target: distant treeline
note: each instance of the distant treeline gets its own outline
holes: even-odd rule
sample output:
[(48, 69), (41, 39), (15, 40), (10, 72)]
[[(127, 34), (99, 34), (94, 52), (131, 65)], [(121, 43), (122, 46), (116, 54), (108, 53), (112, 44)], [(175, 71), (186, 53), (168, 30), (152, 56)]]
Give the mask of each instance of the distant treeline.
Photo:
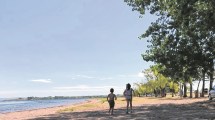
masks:
[[(34, 96), (30, 97), (27, 97), (26, 100), (45, 100), (60, 99), (83, 99), (98, 98), (104, 98), (108, 96), (104, 95), (98, 95), (96, 96), (55, 96), (41, 97), (32, 97)], [(119, 94), (116, 96), (121, 96), (123, 95), (119, 95)], [(24, 97), (23, 99), (25, 99)]]

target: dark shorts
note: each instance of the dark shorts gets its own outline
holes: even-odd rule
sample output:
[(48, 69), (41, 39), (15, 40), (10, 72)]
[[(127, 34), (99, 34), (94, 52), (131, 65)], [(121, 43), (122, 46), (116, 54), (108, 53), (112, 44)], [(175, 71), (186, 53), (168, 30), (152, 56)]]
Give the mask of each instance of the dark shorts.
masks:
[(114, 100), (110, 100), (108, 101), (109, 103), (110, 108), (113, 108), (115, 104)]

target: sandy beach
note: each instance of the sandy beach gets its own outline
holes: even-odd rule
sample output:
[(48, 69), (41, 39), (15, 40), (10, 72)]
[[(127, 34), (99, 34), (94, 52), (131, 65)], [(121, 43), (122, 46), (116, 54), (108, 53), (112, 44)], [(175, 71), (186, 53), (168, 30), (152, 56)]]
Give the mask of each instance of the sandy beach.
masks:
[(177, 97), (171, 98), (172, 97), (166, 98), (160, 98), (140, 97), (142, 98), (135, 97), (133, 101), (133, 113), (126, 114), (125, 106), (126, 104), (124, 98), (117, 98), (115, 108), (114, 115), (108, 115), (108, 102), (103, 99), (92, 99), (83, 103), (72, 105), (57, 107), (25, 111), (0, 114), (0, 120), (71, 120), (76, 119), (81, 120), (83, 119), (92, 120), (99, 119), (97, 120), (122, 119), (122, 120), (129, 119), (141, 120), (144, 119), (201, 119), (215, 119), (215, 100), (210, 101), (206, 98), (186, 98), (182, 99)]

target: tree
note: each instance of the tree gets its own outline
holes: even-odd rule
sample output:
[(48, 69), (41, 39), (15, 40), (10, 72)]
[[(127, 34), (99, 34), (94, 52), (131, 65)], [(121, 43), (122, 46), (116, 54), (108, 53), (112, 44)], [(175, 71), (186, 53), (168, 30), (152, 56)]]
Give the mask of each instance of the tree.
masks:
[(172, 97), (174, 97), (174, 94), (179, 92), (179, 86), (177, 82), (171, 81), (169, 82), (169, 86), (172, 92)]
[(159, 65), (155, 65), (153, 66), (152, 66), (148, 69), (147, 69), (144, 71), (146, 79), (147, 79), (147, 84), (146, 82), (147, 86), (151, 87), (150, 88), (150, 92), (154, 92), (155, 96), (157, 96), (158, 91), (163, 98), (165, 95), (165, 89), (167, 85), (169, 78), (166, 77), (159, 72), (160, 70)]
[[(147, 61), (152, 61), (156, 63), (160, 64), (165, 67), (168, 72), (170, 77), (174, 78), (175, 77), (183, 78), (187, 83), (190, 77), (196, 78), (198, 76), (197, 71), (202, 68), (202, 74), (203, 84), (202, 88), (204, 91), (204, 83), (205, 79), (204, 75), (209, 71), (209, 73), (214, 73), (213, 64), (214, 66), (215, 50), (215, 38), (214, 40), (215, 25), (212, 23), (215, 19), (215, 1), (209, 0), (210, 1), (198, 0), (124, 0), (128, 5), (132, 6), (133, 10), (139, 11), (141, 15), (144, 15), (146, 10), (158, 17), (157, 21), (153, 22), (148, 29), (140, 38), (149, 38), (148, 42), (150, 42), (149, 49), (144, 55), (143, 53), (143, 59)], [(211, 87), (213, 80), (212, 74), (210, 77), (210, 87)], [(204, 92), (202, 90), (202, 96), (204, 96)]]

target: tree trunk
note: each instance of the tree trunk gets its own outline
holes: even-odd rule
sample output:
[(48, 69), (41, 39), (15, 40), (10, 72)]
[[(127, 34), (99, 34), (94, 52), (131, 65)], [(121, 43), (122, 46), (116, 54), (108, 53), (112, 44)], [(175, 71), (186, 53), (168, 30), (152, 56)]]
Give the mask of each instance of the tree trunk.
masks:
[(210, 68), (211, 67), (209, 75), (210, 76), (210, 80), (209, 91), (212, 89), (213, 85), (213, 79), (214, 67), (213, 58), (210, 62), (210, 66), (211, 64)]
[(172, 97), (174, 97), (175, 90), (174, 89), (174, 83), (173, 81), (172, 92)]
[(199, 95), (199, 85), (201, 81), (201, 80), (200, 78), (197, 88), (197, 98)]
[(160, 89), (160, 96), (163, 97), (163, 92), (161, 86)]
[(202, 79), (203, 77), (202, 81), (203, 80), (202, 88), (201, 97), (204, 97), (204, 93), (205, 85), (205, 71), (203, 69), (202, 74)]
[(184, 93), (183, 97), (187, 97), (187, 89), (186, 82), (184, 82)]
[(157, 94), (157, 90), (155, 88), (154, 91), (155, 97), (159, 96)]
[(160, 93), (161, 97), (165, 97), (165, 88), (161, 88), (160, 86), (160, 90), (161, 92)]
[(190, 98), (194, 97), (192, 95), (192, 81), (190, 84)]
[(211, 74), (210, 72), (210, 81), (209, 90), (211, 90), (213, 86), (213, 73)]

